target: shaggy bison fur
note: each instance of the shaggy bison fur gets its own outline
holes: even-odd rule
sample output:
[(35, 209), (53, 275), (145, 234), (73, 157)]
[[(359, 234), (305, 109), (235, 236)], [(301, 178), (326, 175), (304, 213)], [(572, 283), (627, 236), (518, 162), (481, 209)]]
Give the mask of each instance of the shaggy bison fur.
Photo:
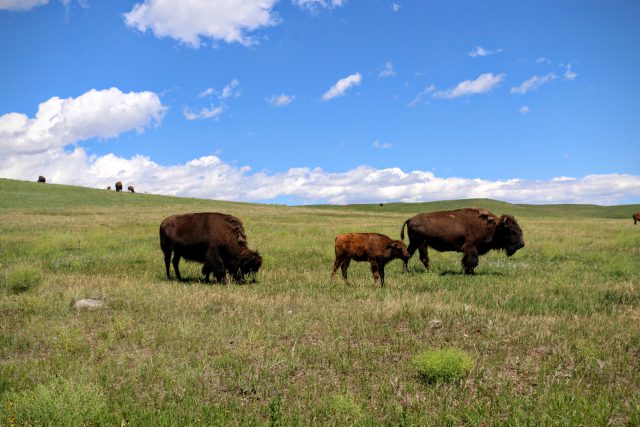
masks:
[(247, 246), (247, 241), (242, 222), (236, 217), (220, 213), (193, 213), (181, 215), (173, 215), (163, 220), (160, 226), (160, 244), (164, 257), (167, 278), (170, 279), (170, 263), (173, 252), (173, 258), (172, 262), (178, 281), (182, 280), (179, 269), (180, 258), (203, 263), (202, 273), (205, 277), (205, 281), (209, 283), (209, 277), (212, 272), (218, 282), (226, 283), (226, 273), (230, 274), (236, 282), (244, 282), (245, 275), (255, 275), (261, 267), (262, 259), (258, 252), (250, 250)]
[(116, 192), (121, 192), (123, 187), (123, 185), (121, 181), (119, 181), (115, 183), (115, 188)]
[[(507, 255), (511, 256), (525, 245), (521, 228), (513, 216), (507, 215), (497, 216), (485, 209), (469, 208), (465, 209), (418, 214), (404, 222), (401, 231), (401, 239), (404, 240), (404, 229), (406, 225), (410, 244), (408, 250), (411, 257), (417, 248), (420, 254), (420, 259), (425, 267), (429, 269), (428, 246), (440, 251), (454, 251), (463, 253), (462, 263), (465, 274), (474, 274), (474, 270), (479, 262), (478, 257), (493, 249), (506, 251)], [(408, 258), (403, 268), (407, 270)]]
[(335, 277), (335, 273), (340, 266), (344, 282), (348, 284), (347, 272), (351, 259), (358, 261), (369, 261), (374, 279), (375, 286), (380, 278), (381, 287), (384, 286), (384, 282), (385, 274), (384, 269), (386, 264), (390, 261), (397, 258), (405, 259), (409, 259), (409, 253), (406, 246), (402, 241), (390, 239), (388, 236), (376, 233), (349, 233), (338, 235), (335, 239), (335, 259), (331, 276), (331, 281)]
[(638, 224), (636, 223), (640, 221), (640, 212), (638, 212), (633, 214), (634, 225), (636, 224)]

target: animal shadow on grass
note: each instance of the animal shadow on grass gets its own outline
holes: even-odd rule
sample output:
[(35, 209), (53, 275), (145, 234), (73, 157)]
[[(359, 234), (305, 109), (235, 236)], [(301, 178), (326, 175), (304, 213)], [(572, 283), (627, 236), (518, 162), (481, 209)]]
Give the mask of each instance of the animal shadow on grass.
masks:
[[(469, 276), (506, 276), (505, 272), (492, 270), (493, 271), (483, 271), (477, 272), (477, 271)], [(450, 276), (448, 275), (462, 276), (466, 274), (461, 270), (445, 270), (439, 273), (440, 276)]]

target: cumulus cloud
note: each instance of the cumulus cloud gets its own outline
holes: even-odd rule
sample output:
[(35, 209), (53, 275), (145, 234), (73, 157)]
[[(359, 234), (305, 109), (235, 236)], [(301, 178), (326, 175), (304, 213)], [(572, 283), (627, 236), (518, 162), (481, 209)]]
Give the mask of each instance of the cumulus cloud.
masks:
[(521, 107), (520, 108), (518, 111), (523, 114), (529, 113), (531, 108), (525, 105)]
[(382, 143), (377, 140), (376, 139), (373, 143), (373, 147), (379, 149), (388, 149), (393, 147), (393, 144), (389, 143)]
[(223, 104), (218, 106), (204, 107), (198, 111), (194, 111), (187, 107), (183, 111), (183, 115), (186, 119), (190, 121), (202, 119), (214, 119), (218, 120), (220, 115), (225, 111), (225, 107)]
[(197, 109), (190, 107), (183, 108), (183, 116), (189, 121), (205, 119), (210, 119), (219, 120), (222, 113), (226, 111), (228, 107), (225, 100), (229, 98), (236, 98), (241, 95), (238, 88), (240, 83), (237, 79), (233, 79), (230, 83), (224, 86), (222, 90), (218, 91), (210, 87), (198, 94), (198, 98), (208, 98), (213, 96), (217, 97), (220, 102), (220, 105), (211, 105)]
[(339, 96), (343, 96), (349, 88), (359, 85), (361, 83), (362, 77), (360, 73), (355, 73), (340, 80), (327, 91), (322, 97), (323, 100), (327, 101)]
[(401, 5), (394, 2), (395, 3), (392, 3), (391, 7), (394, 12), (398, 12), (401, 8), (402, 7)]
[(278, 24), (281, 20), (271, 11), (278, 0), (182, 0), (178, 2), (171, 0), (145, 0), (144, 2), (136, 3), (131, 11), (123, 15), (126, 25), (143, 33), (150, 29), (157, 38), (170, 37), (195, 48), (200, 47), (207, 38), (215, 43), (221, 41), (228, 43), (239, 43), (246, 46), (252, 45), (257, 41), (249, 34), (259, 29)]
[(579, 203), (614, 204), (640, 196), (640, 176), (617, 174), (591, 175), (580, 178), (562, 177), (541, 181), (514, 179), (496, 181), (454, 177), (438, 177), (433, 172), (419, 171), (406, 172), (398, 168), (379, 169), (363, 166), (344, 172), (329, 172), (319, 168), (294, 168), (278, 173), (254, 172), (248, 166), (240, 167), (226, 163), (216, 156), (205, 156), (179, 165), (163, 166), (144, 156), (137, 156), (127, 159), (110, 154), (98, 157), (88, 155), (79, 146), (70, 153), (60, 149), (30, 155), (14, 154), (0, 159), (0, 170), (3, 177), (31, 180), (41, 173), (51, 182), (103, 188), (118, 180), (135, 186), (143, 192), (181, 196), (228, 200), (262, 202), (287, 197), (302, 203), (327, 203), (412, 202), (472, 198), (491, 198), (517, 203)]
[(469, 51), (468, 56), (473, 57), (471, 58), (483, 57), (498, 53), (499, 53), (503, 50), (502, 49), (498, 49), (493, 51), (491, 50), (484, 49), (484, 48), (480, 46), (476, 46), (476, 48), (470, 52)]
[(409, 107), (413, 107), (419, 104), (426, 104), (428, 101), (428, 97), (435, 92), (436, 88), (434, 85), (427, 85), (422, 91), (418, 93), (415, 97), (408, 105)]
[(220, 99), (225, 99), (231, 97), (239, 97), (240, 93), (238, 89), (239, 83), (238, 79), (233, 79), (229, 84), (225, 85), (220, 95)]
[(206, 97), (213, 95), (215, 92), (215, 90), (211, 87), (210, 87), (205, 90), (201, 92), (198, 96), (199, 98)]
[(0, 10), (24, 11), (28, 11), (38, 6), (48, 4), (49, 0), (0, 0)]
[(32, 118), (20, 113), (10, 113), (0, 116), (0, 148), (4, 154), (40, 153), (92, 138), (113, 138), (126, 131), (135, 130), (141, 131), (145, 128), (161, 123), (165, 109), (158, 96), (151, 92), (134, 92), (124, 93), (115, 87), (105, 90), (91, 90), (75, 98), (64, 98), (54, 97), (40, 104), (36, 115)]
[(556, 78), (556, 74), (550, 73), (544, 76), (539, 76), (535, 75), (529, 79), (523, 82), (520, 86), (511, 88), (511, 93), (524, 94), (532, 90), (536, 90), (537, 89), (546, 83), (552, 81)]
[(501, 82), (506, 74), (493, 75), (492, 73), (486, 73), (481, 75), (474, 80), (467, 80), (460, 83), (454, 88), (436, 92), (432, 95), (436, 98), (454, 98), (479, 94), (487, 93)]
[(274, 95), (271, 97), (266, 99), (266, 101), (270, 104), (275, 107), (283, 107), (289, 105), (295, 98), (295, 96), (292, 96), (284, 94), (279, 94), (281, 95)]

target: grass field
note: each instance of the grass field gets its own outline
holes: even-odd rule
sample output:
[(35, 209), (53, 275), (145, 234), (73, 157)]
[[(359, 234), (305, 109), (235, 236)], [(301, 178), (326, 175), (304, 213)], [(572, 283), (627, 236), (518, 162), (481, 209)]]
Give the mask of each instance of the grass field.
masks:
[[(409, 204), (293, 207), (220, 202), (125, 193), (0, 179), (0, 425), (395, 425), (609, 425), (640, 425), (640, 226), (634, 226), (631, 216), (640, 206), (526, 206), (483, 200)], [(431, 252), (431, 271), (424, 271), (415, 254), (408, 273), (402, 274), (400, 260), (386, 268), (386, 288), (375, 288), (367, 263), (352, 263), (349, 271), (352, 285), (329, 281), (335, 234), (350, 231), (376, 231), (398, 238), (402, 222), (419, 212), (480, 205), (499, 213), (514, 213), (524, 232), (526, 247), (510, 258), (496, 251), (481, 257), (476, 276), (461, 275), (460, 254)], [(265, 257), (256, 285), (208, 285), (200, 282), (200, 264), (181, 263), (185, 284), (166, 280), (158, 238), (158, 224), (169, 214), (216, 210), (242, 218), (251, 246)], [(428, 383), (420, 379), (412, 360), (425, 350), (461, 349), (473, 359), (473, 369), (461, 381)], [(106, 309), (75, 310), (72, 303), (83, 298), (103, 299)]]

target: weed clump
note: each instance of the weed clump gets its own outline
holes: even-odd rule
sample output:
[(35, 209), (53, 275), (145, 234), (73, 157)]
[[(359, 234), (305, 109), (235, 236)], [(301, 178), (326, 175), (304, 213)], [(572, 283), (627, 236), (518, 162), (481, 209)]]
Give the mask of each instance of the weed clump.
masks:
[(31, 267), (19, 267), (5, 273), (0, 276), (0, 286), (9, 292), (15, 294), (22, 293), (35, 288), (42, 282), (42, 274), (38, 269)]
[(428, 350), (415, 357), (413, 361), (420, 377), (424, 382), (429, 383), (451, 382), (466, 377), (474, 366), (473, 359), (465, 352), (459, 349), (453, 348), (436, 350)]

